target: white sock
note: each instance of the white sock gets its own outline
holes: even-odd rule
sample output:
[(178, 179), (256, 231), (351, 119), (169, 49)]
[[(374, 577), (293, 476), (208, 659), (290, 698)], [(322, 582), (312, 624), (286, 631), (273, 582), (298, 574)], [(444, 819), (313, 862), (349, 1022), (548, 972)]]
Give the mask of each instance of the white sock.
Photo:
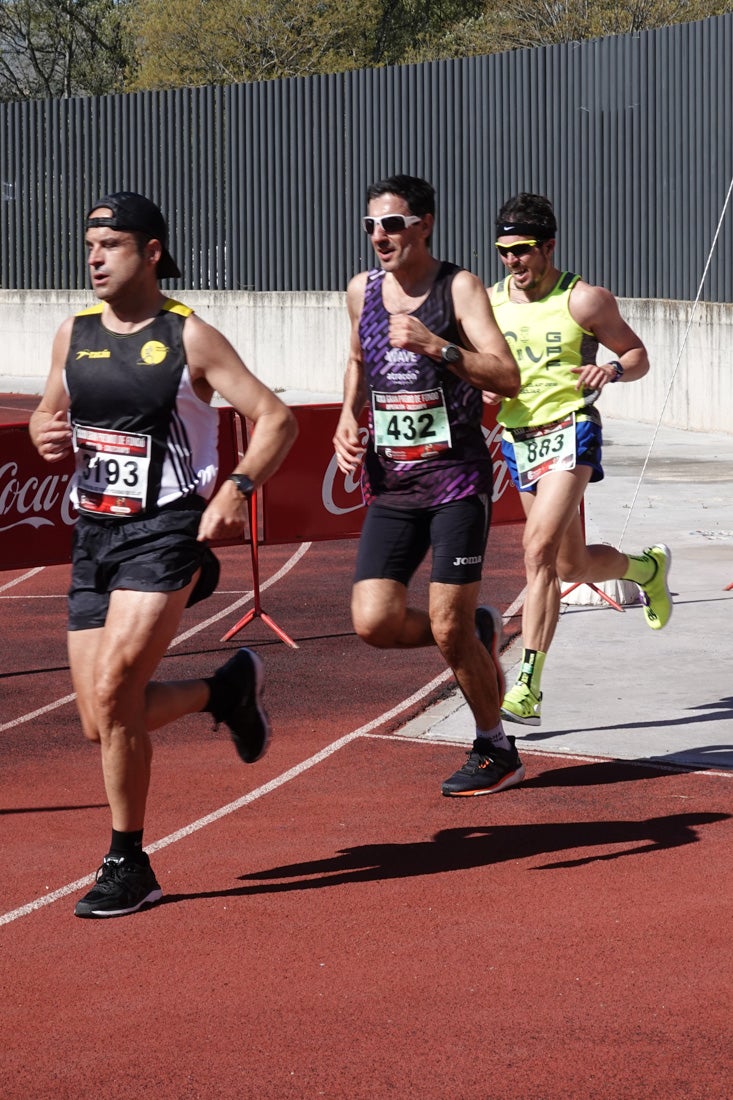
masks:
[(504, 731), (501, 721), (493, 730), (487, 731), (476, 729), (476, 738), (484, 739), (489, 741), (493, 747), (504, 750), (510, 750), (511, 746)]

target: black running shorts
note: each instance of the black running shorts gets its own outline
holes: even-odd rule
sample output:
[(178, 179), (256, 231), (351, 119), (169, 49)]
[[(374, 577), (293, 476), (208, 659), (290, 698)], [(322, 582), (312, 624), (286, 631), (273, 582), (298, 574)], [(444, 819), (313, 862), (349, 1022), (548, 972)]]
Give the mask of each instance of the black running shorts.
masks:
[(188, 602), (188, 607), (212, 594), (218, 582), (220, 564), (207, 545), (196, 540), (204, 502), (199, 496), (149, 515), (122, 520), (101, 520), (81, 515), (74, 529), (71, 584), (68, 595), (68, 630), (74, 631), (101, 627), (105, 625), (111, 591), (121, 589), (145, 592), (174, 592), (188, 585), (198, 570), (202, 571)]
[(358, 548), (355, 582), (370, 579), (391, 579), (406, 586), (432, 546), (431, 582), (462, 585), (480, 580), (490, 524), (491, 502), (488, 496), (481, 494), (429, 508), (413, 509), (392, 508), (376, 502), (367, 508)]

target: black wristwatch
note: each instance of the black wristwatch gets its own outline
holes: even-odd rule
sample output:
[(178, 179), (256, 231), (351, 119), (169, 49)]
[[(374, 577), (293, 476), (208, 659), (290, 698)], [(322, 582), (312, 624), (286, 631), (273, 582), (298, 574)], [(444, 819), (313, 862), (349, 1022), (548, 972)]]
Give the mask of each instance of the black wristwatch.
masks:
[(241, 495), (247, 499), (255, 490), (255, 486), (251, 479), (246, 475), (241, 473), (234, 473), (229, 476), (229, 480), (233, 482)]
[(449, 364), (455, 364), (461, 361), (462, 354), (460, 348), (454, 344), (448, 344), (441, 349), (441, 359), (443, 363)]

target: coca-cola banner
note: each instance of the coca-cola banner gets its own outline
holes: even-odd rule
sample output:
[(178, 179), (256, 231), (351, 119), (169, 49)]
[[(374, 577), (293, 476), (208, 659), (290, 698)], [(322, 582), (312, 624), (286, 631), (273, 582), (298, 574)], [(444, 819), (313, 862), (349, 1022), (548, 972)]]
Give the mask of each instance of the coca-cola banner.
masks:
[[(346, 476), (338, 470), (332, 443), (341, 405), (303, 405), (293, 409), (300, 425), (299, 437), (280, 468), (262, 490), (260, 543), (273, 544), (356, 538), (361, 530), (364, 511), (359, 475)], [(0, 425), (0, 571), (69, 562), (75, 513), (69, 498), (73, 463), (71, 459), (49, 464), (38, 455), (24, 423)], [(496, 425), (493, 408), (486, 405), (483, 430), (494, 461), (493, 525), (523, 522), (521, 505), (500, 452), (500, 428)], [(243, 443), (238, 427), (239, 417), (228, 407), (220, 410), (219, 451), (221, 478), (236, 465)], [(231, 545), (243, 542), (243, 536), (214, 544)], [(361, 428), (365, 444), (367, 433), (365, 413)]]
[(30, 439), (27, 423), (0, 426), (0, 569), (10, 569), (62, 563), (70, 560), (71, 529), (75, 519), (75, 512), (69, 500), (71, 477), (74, 467), (71, 459), (51, 464), (40, 457)]
[[(299, 436), (281, 467), (263, 488), (263, 543), (268, 544), (352, 538), (358, 536), (363, 522), (364, 508), (359, 475), (344, 475), (338, 468), (332, 445), (341, 405), (304, 405), (294, 408), (299, 424)], [(496, 423), (494, 406), (485, 406), (483, 430), (492, 455), (494, 470), (492, 524), (507, 524), (523, 522), (524, 518), (519, 496), (512, 483), (500, 449), (501, 428)], [(366, 411), (362, 418), (360, 430), (366, 445)]]
[[(0, 570), (17, 569), (67, 563), (71, 554), (71, 533), (76, 514), (69, 498), (74, 464), (71, 458), (50, 464), (40, 457), (30, 439), (27, 422), (0, 426)], [(226, 475), (237, 464), (241, 446), (238, 430), (238, 418), (230, 407), (219, 409), (219, 455), (221, 476)], [(232, 538), (216, 545), (229, 545), (241, 542), (242, 538)]]

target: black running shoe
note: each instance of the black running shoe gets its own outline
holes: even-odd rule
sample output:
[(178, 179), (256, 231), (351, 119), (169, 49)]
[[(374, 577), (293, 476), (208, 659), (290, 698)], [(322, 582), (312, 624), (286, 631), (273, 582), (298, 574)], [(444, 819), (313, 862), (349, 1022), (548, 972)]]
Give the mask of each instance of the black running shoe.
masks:
[(162, 897), (162, 891), (151, 868), (148, 856), (143, 852), (141, 862), (107, 855), (97, 873), (95, 884), (87, 894), (77, 902), (74, 912), (76, 916), (97, 918), (121, 916), (136, 912), (146, 905), (152, 905)]
[(519, 783), (524, 778), (525, 770), (515, 746), (515, 737), (509, 736), (510, 750), (496, 749), (487, 739), (476, 739), (465, 763), (459, 770), (442, 784), (442, 794), (449, 797), (474, 796), (495, 793)]
[(216, 671), (210, 680), (211, 696), (209, 707), (216, 724), (224, 722), (228, 727), (240, 758), (246, 763), (253, 763), (264, 755), (270, 738), (269, 720), (262, 701), (264, 690), (264, 670), (262, 662), (256, 654), (247, 648), (241, 648), (222, 666)]
[(506, 681), (500, 658), (502, 631), (502, 619), (500, 613), (493, 607), (482, 605), (477, 608), (475, 614), (476, 633), (487, 651), (494, 665), (497, 677), (499, 696), (499, 705), (501, 706), (506, 690)]

